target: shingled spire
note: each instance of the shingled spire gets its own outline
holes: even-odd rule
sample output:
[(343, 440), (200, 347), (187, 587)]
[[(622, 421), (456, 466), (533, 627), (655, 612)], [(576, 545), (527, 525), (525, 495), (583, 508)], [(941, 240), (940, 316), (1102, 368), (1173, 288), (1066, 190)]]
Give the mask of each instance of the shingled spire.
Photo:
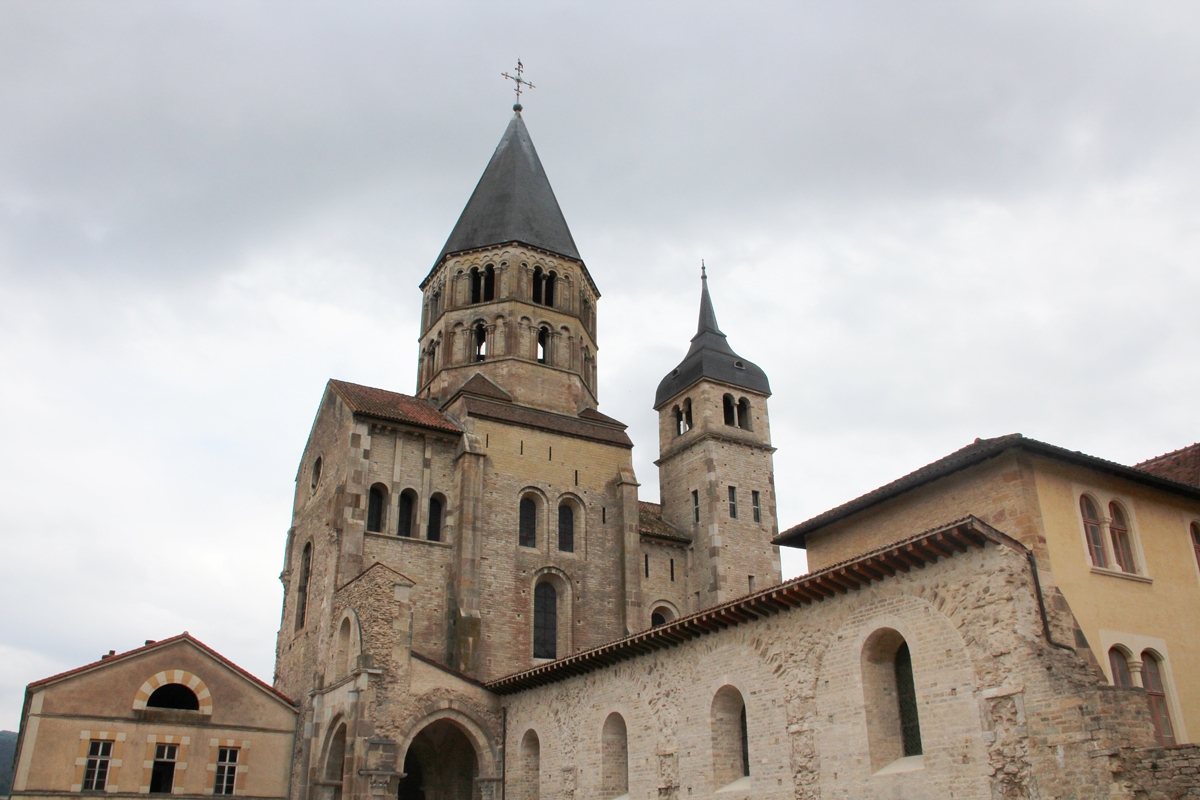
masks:
[(573, 239), (519, 111), (514, 114), (490, 161), (438, 258), (438, 263), (448, 254), (483, 247), (518, 242), (581, 261)]
[(655, 404), (656, 408), (701, 379), (706, 378), (749, 389), (769, 396), (771, 392), (766, 374), (761, 368), (737, 355), (728, 344), (727, 337), (719, 328), (708, 287), (706, 274), (702, 273), (702, 289), (698, 328), (685, 359), (660, 382), (656, 393)]

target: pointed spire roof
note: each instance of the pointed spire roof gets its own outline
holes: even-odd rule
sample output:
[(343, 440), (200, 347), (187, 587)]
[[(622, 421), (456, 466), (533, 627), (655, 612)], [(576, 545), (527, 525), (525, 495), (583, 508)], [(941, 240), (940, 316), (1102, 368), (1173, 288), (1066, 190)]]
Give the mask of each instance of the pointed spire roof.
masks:
[(709, 291), (705, 272), (702, 267), (702, 290), (697, 332), (691, 341), (691, 346), (683, 361), (661, 381), (656, 392), (655, 409), (701, 379), (709, 379), (740, 387), (769, 396), (771, 392), (766, 374), (761, 368), (737, 355), (729, 345), (725, 334), (720, 330)]
[(515, 241), (575, 259), (581, 260), (573, 239), (522, 118), (519, 107), (514, 107), (514, 115), (438, 258), (439, 263), (446, 254)]

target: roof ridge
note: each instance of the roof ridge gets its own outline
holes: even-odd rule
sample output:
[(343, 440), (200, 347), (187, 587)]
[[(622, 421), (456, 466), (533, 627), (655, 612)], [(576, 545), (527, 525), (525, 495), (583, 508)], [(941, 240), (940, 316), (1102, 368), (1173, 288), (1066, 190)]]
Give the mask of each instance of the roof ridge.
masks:
[(148, 644), (120, 653), (103, 656), (97, 660), (28, 684), (27, 689), (42, 686), (104, 666), (112, 664), (119, 660), (125, 660), (147, 652), (180, 642), (187, 642), (255, 684), (259, 688), (272, 694), (294, 707), (296, 702), (217, 651), (191, 635), (187, 630), (180, 634), (164, 639), (152, 641)]
[(1133, 466), (1137, 468), (1141, 468), (1154, 463), (1171, 457), (1176, 456), (1196, 448), (1200, 447), (1200, 441), (1157, 456), (1135, 463)]

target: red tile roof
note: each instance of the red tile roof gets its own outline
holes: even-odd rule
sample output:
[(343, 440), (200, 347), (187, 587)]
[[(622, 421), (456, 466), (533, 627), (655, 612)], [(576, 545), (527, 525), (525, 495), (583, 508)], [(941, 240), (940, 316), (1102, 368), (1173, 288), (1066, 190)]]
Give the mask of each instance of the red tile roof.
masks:
[(385, 390), (331, 379), (327, 384), (354, 412), (377, 418), (458, 434), (462, 429), (427, 400)]
[(31, 683), (27, 686), (27, 691), (98, 668), (103, 667), (158, 649), (183, 641), (190, 644), (251, 682), (261, 689), (294, 707), (296, 703), (292, 699), (281, 693), (246, 670), (203, 643), (185, 631), (179, 635), (158, 641), (124, 652), (103, 657), (99, 660)]
[(484, 418), (552, 432), (589, 440), (597, 441), (632, 448), (633, 444), (625, 432), (625, 426), (619, 423), (613, 424), (559, 414), (510, 403), (502, 403), (475, 397), (467, 397), (464, 404), (467, 414), (473, 417)]
[(1160, 477), (1194, 486), (1200, 487), (1200, 442), (1136, 464), (1135, 467)]
[(504, 695), (586, 674), (648, 653), (669, 648), (745, 622), (778, 614), (849, 592), (889, 578), (897, 573), (923, 568), (938, 561), (992, 545), (1006, 547), (1025, 556), (1029, 551), (1019, 542), (972, 516), (964, 518), (818, 571), (700, 611), (645, 631), (486, 683), (491, 691)]

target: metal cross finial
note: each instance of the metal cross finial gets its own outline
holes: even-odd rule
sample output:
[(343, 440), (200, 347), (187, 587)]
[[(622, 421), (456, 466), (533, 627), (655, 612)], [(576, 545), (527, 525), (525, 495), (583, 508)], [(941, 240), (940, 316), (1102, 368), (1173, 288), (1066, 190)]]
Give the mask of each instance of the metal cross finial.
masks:
[(703, 258), (702, 260), (702, 280), (706, 280), (706, 270)]
[(514, 77), (506, 72), (502, 73), (502, 76), (515, 82), (515, 89), (517, 102), (513, 105), (514, 111), (522, 111), (522, 106), (520, 100), (520, 96), (522, 92), (522, 85), (531, 89), (537, 87), (528, 81), (523, 79), (523, 65), (520, 59), (518, 59), (516, 69), (516, 76)]

